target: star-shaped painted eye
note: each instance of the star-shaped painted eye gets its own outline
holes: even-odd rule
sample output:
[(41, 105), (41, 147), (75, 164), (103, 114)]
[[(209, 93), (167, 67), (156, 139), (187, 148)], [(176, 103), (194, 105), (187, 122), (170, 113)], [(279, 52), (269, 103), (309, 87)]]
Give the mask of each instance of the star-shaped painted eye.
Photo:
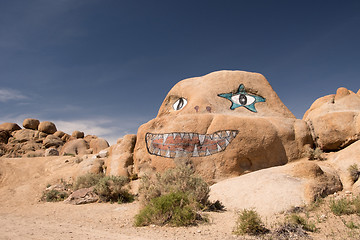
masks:
[(230, 93), (218, 94), (219, 97), (222, 97), (227, 99), (231, 101), (232, 103), (230, 109), (233, 110), (239, 107), (244, 107), (251, 111), (256, 113), (257, 111), (255, 107), (255, 103), (260, 102), (265, 102), (265, 98), (261, 97), (262, 96), (251, 95), (247, 93), (246, 94), (245, 88), (243, 84), (240, 84), (240, 85), (237, 92), (235, 93)]

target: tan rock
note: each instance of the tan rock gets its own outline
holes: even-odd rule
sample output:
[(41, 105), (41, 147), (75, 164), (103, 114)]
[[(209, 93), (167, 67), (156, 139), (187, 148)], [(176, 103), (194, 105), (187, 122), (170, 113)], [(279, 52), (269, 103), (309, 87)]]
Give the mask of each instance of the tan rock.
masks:
[(0, 130), (0, 144), (7, 144), (8, 142), (9, 137), (10, 139), (10, 135), (9, 131), (5, 130)]
[(264, 169), (233, 178), (227, 179), (211, 186), (210, 197), (211, 201), (219, 200), (227, 209), (232, 210), (249, 209), (253, 208), (263, 216), (268, 217), (274, 214), (289, 210), (295, 206), (300, 206), (311, 203), (315, 198), (333, 193), (342, 189), (341, 183), (338, 177), (332, 173), (322, 169), (314, 163), (305, 162), (296, 162), (281, 166)]
[(91, 203), (96, 202), (99, 200), (99, 196), (94, 192), (94, 188), (92, 187), (90, 188), (85, 188), (79, 189), (73, 192), (64, 202), (65, 203), (76, 205)]
[(100, 151), (109, 147), (109, 144), (105, 139), (101, 138), (94, 138), (96, 139), (91, 139), (89, 144), (91, 149), (93, 149), (93, 154), (96, 154), (100, 152)]
[(77, 139), (65, 143), (60, 152), (60, 155), (82, 155), (87, 154), (87, 151), (88, 147), (86, 141), (83, 139)]
[(43, 144), (44, 148), (48, 148), (53, 147), (57, 148), (63, 145), (64, 145), (64, 143), (61, 138), (58, 137), (54, 135), (48, 135), (43, 142)]
[(174, 86), (164, 100), (156, 118), (141, 126), (138, 130), (137, 139), (134, 154), (134, 161), (135, 171), (141, 175), (146, 172), (161, 171), (174, 166), (174, 158), (186, 158), (192, 161), (197, 172), (208, 180), (225, 178), (239, 175), (246, 171), (253, 171), (269, 167), (285, 164), (289, 161), (301, 157), (304, 152), (305, 145), (312, 145), (312, 140), (309, 128), (302, 120), (297, 120), (281, 101), (268, 82), (261, 74), (237, 71), (219, 71), (200, 77), (183, 80)]
[(76, 172), (74, 176), (73, 175), (73, 179), (75, 179), (80, 176), (84, 175), (88, 173), (92, 173), (96, 174), (103, 173), (104, 171), (103, 167), (104, 165), (104, 160), (96, 158), (86, 158), (78, 164)]
[(13, 136), (10, 141), (15, 143), (24, 142), (28, 141), (33, 140), (37, 142), (41, 142), (46, 138), (47, 134), (44, 133), (36, 130), (28, 129), (23, 129), (15, 131), (12, 134)]
[(339, 150), (360, 139), (360, 132), (357, 119), (360, 112), (360, 96), (351, 91), (350, 91), (345, 88), (338, 88), (336, 95), (329, 95), (316, 100), (304, 116), (303, 120), (305, 120), (311, 128), (313, 137), (316, 141), (316, 144), (322, 149), (328, 151)]
[(70, 135), (65, 133), (61, 138), (64, 142), (68, 142), (70, 140), (71, 136)]
[(73, 132), (71, 136), (76, 139), (80, 138), (84, 138), (84, 132), (78, 131), (77, 130)]
[(61, 138), (66, 134), (62, 131), (56, 131), (53, 135), (58, 137)]
[(0, 125), (0, 130), (6, 130), (10, 132), (14, 131), (19, 130), (22, 128), (15, 123), (7, 123), (9, 122), (1, 124)]
[(59, 156), (59, 151), (57, 149), (53, 148), (49, 148), (45, 150), (45, 157), (52, 156)]
[(360, 169), (360, 141), (357, 141), (344, 149), (330, 155), (325, 163), (329, 164), (338, 172), (342, 182), (345, 190), (349, 190), (352, 191), (353, 186), (353, 182), (350, 177), (349, 170), (348, 170), (350, 166), (356, 164)]
[(127, 177), (131, 174), (129, 167), (134, 164), (133, 157), (133, 151), (135, 146), (136, 140), (136, 135), (132, 134), (124, 136), (120, 142), (116, 144), (111, 146), (109, 150), (109, 156), (106, 162), (106, 175), (124, 176)]
[(38, 130), (45, 133), (50, 134), (54, 134), (57, 130), (55, 124), (49, 121), (43, 121), (45, 122), (40, 122), (39, 127), (38, 125)]
[(25, 129), (29, 129), (36, 130), (38, 129), (38, 125), (40, 124), (40, 121), (36, 119), (28, 118), (23, 121), (23, 126)]

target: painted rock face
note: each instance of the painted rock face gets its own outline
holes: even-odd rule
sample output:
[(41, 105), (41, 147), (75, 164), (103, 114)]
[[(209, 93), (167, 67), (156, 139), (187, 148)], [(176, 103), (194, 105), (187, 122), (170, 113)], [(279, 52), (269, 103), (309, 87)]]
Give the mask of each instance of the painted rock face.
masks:
[(138, 131), (134, 155), (135, 170), (140, 174), (147, 171), (161, 171), (174, 165), (174, 161), (178, 158), (185, 158), (193, 162), (197, 171), (208, 180), (225, 178), (229, 176), (239, 175), (245, 171), (251, 171), (272, 166), (280, 165), (300, 156), (304, 145), (311, 144), (311, 138), (305, 122), (296, 119), (278, 97), (267, 81), (261, 74), (238, 71), (219, 71), (200, 77), (183, 80), (174, 86), (164, 100), (156, 118), (141, 126)]

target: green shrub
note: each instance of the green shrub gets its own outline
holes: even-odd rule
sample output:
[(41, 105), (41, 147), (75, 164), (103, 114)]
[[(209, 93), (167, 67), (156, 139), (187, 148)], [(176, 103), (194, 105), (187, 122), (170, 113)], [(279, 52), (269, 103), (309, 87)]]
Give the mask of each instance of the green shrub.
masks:
[(242, 235), (246, 234), (253, 235), (263, 234), (269, 231), (265, 228), (262, 222), (260, 217), (256, 211), (244, 209), (239, 214), (234, 232), (234, 233), (238, 235)]
[(163, 225), (167, 224), (173, 226), (187, 226), (195, 224), (197, 219), (197, 215), (194, 206), (192, 206), (193, 202), (186, 193), (180, 192), (175, 192), (151, 199), (148, 205), (143, 209), (135, 217), (135, 226), (145, 226), (150, 224)]
[(352, 200), (352, 203), (354, 207), (354, 213), (355, 213), (360, 216), (360, 196), (358, 196)]
[(201, 178), (195, 175), (194, 170), (189, 166), (178, 166), (177, 168), (171, 169), (167, 171), (162, 174), (156, 174), (155, 180), (150, 178), (146, 176), (142, 178), (142, 184), (140, 189), (140, 193), (142, 194), (144, 203), (146, 204), (150, 202), (154, 198), (171, 193), (178, 192), (184, 192), (204, 207), (208, 203), (208, 199), (210, 190), (208, 184)]
[(124, 187), (129, 181), (126, 177), (117, 176), (105, 176), (101, 178), (100, 178), (94, 188), (94, 192), (98, 194), (101, 201), (108, 202), (108, 201), (122, 203), (126, 202), (130, 202), (134, 200), (134, 196), (127, 191)]
[(100, 200), (104, 202), (109, 202), (107, 201), (122, 203), (126, 202), (130, 202), (134, 200), (134, 196), (128, 192), (129, 191), (125, 189), (125, 185), (130, 181), (126, 177), (116, 176), (104, 176), (104, 174), (99, 174), (89, 173), (82, 176), (79, 176), (73, 185), (73, 190), (77, 190), (81, 188), (85, 188), (94, 187), (94, 192), (99, 195)]
[(288, 219), (289, 223), (295, 225), (299, 225), (306, 231), (314, 232), (316, 231), (316, 227), (314, 223), (310, 222), (304, 218), (297, 214), (291, 214)]
[(65, 200), (69, 195), (68, 193), (64, 191), (60, 191), (53, 189), (52, 190), (46, 191), (44, 191), (41, 199), (44, 201), (49, 202), (56, 202)]
[(354, 210), (352, 206), (352, 202), (350, 200), (343, 198), (336, 200), (331, 198), (329, 206), (331, 210), (334, 214), (338, 216), (350, 214), (354, 213)]
[(349, 174), (351, 179), (354, 183), (358, 180), (360, 176), (360, 172), (358, 167), (357, 164), (352, 164), (354, 165), (350, 165), (348, 169)]
[(317, 148), (314, 149), (310, 148), (307, 153), (309, 161), (310, 160), (326, 160), (326, 159), (324, 156), (323, 158), (324, 152), (321, 150), (322, 149), (317, 147)]
[(97, 185), (100, 180), (100, 179), (104, 178), (104, 175), (102, 174), (87, 173), (87, 174), (77, 177), (77, 178), (73, 185), (73, 189), (74, 191), (82, 188), (87, 188)]

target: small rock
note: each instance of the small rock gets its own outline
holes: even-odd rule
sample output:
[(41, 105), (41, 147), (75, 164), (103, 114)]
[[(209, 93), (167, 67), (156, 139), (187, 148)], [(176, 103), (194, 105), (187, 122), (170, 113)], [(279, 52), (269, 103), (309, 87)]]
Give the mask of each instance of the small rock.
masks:
[(108, 156), (108, 150), (102, 150), (97, 154), (99, 157), (100, 158), (104, 158)]
[(45, 150), (45, 157), (52, 156), (59, 156), (59, 153), (57, 149), (53, 148), (49, 148)]

